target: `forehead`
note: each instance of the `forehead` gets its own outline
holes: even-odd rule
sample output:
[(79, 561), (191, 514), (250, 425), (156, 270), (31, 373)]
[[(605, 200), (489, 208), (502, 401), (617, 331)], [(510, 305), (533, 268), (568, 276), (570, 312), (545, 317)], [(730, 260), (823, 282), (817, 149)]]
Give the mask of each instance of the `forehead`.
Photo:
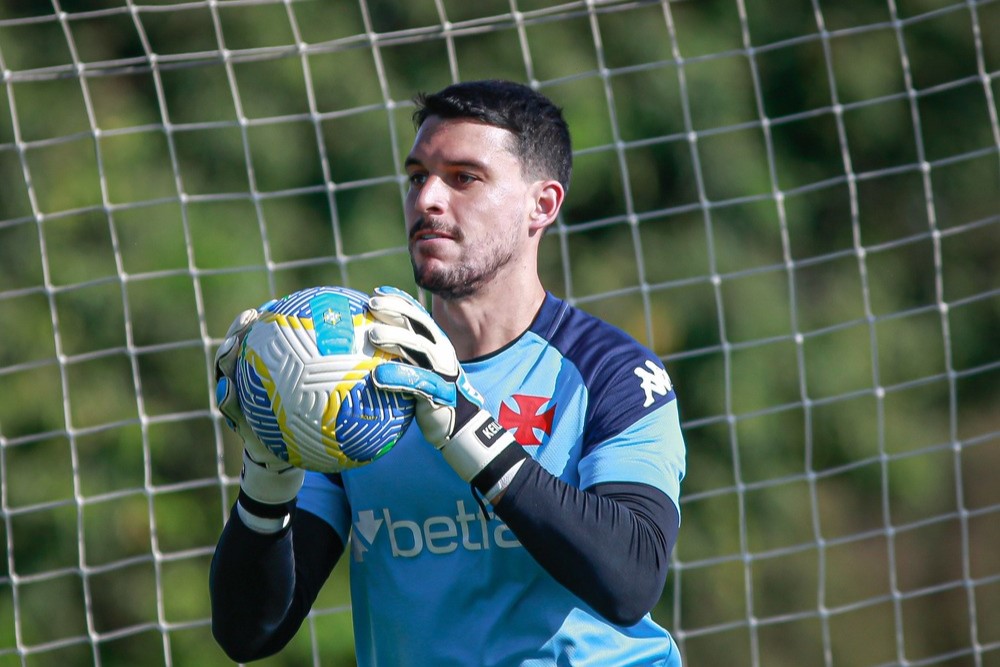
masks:
[(418, 130), (406, 163), (418, 162), (425, 165), (436, 162), (447, 163), (481, 163), (485, 165), (511, 163), (519, 163), (511, 149), (514, 145), (514, 135), (506, 129), (466, 119), (443, 119), (437, 116), (431, 116), (425, 120)]

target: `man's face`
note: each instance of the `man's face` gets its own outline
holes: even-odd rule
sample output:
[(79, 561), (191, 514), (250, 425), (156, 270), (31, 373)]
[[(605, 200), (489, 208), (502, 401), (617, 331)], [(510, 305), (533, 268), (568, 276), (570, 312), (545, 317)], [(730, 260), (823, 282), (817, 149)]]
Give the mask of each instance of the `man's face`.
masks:
[(445, 120), (432, 115), (421, 125), (405, 165), (411, 184), (404, 205), (411, 260), (417, 284), (448, 300), (472, 295), (484, 284), (518, 268), (518, 255), (529, 251), (527, 221), (531, 208), (530, 185), (523, 179), (520, 162), (511, 151), (514, 136), (505, 129), (466, 120)]

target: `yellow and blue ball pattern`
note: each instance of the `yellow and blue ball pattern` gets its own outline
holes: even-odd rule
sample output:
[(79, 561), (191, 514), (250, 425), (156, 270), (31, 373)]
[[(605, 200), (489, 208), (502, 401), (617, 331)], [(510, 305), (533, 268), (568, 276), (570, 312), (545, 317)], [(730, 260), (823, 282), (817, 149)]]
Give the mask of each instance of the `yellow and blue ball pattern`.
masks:
[(246, 336), (236, 370), (237, 396), (248, 423), (263, 444), (279, 457), (300, 468), (324, 472), (338, 472), (367, 464), (388, 452), (412, 421), (415, 406), (411, 397), (375, 388), (371, 380), (370, 369), (395, 357), (371, 346), (365, 333), (374, 320), (367, 309), (367, 295), (343, 287), (325, 286), (300, 290), (266, 306)]

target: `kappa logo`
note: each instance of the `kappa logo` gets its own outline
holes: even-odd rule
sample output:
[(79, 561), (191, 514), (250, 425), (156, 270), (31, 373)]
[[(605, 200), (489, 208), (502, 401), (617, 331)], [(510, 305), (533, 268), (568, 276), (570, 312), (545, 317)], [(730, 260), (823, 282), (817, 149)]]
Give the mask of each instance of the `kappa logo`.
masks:
[(672, 383), (666, 370), (658, 366), (651, 360), (646, 360), (645, 364), (646, 368), (638, 367), (634, 369), (635, 375), (639, 377), (641, 382), (640, 387), (645, 393), (645, 399), (643, 407), (648, 407), (654, 403), (654, 394), (661, 396), (665, 396), (672, 390)]
[(512, 409), (503, 401), (500, 407), (499, 422), (506, 429), (511, 432), (517, 442), (523, 446), (537, 446), (542, 444), (537, 434), (536, 430), (547, 436), (551, 436), (556, 405), (551, 405), (545, 412), (540, 412), (541, 407), (552, 399), (548, 397), (515, 394), (511, 397), (517, 406), (517, 410)]

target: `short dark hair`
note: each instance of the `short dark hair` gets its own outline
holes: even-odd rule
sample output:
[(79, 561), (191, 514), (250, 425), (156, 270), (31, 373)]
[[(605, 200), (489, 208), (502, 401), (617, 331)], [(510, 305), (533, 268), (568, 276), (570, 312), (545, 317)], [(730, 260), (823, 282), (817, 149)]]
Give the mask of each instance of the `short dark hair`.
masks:
[(570, 133), (561, 111), (550, 99), (526, 85), (504, 80), (481, 80), (453, 84), (434, 94), (421, 93), (414, 98), (417, 108), (413, 115), (414, 124), (418, 129), (428, 117), (435, 116), (445, 119), (469, 119), (510, 131), (515, 137), (516, 145), (513, 151), (520, 161), (526, 176), (557, 179), (568, 191), (572, 168), (572, 153)]

